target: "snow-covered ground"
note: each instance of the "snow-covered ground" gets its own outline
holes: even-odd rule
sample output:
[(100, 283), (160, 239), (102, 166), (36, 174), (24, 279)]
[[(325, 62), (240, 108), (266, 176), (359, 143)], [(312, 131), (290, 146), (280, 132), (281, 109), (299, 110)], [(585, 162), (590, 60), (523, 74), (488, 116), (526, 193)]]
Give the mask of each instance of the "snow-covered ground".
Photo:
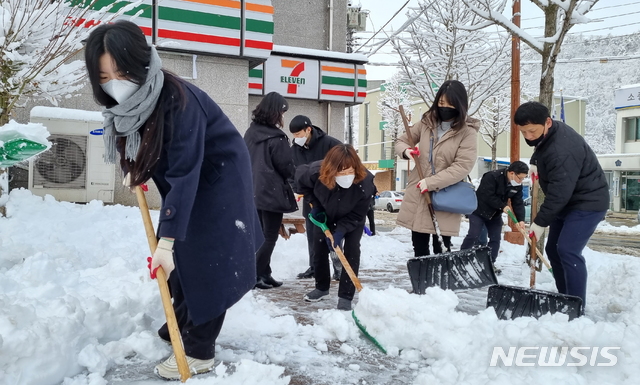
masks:
[[(286, 280), (283, 288), (249, 293), (230, 310), (218, 341), (216, 357), (222, 361), (214, 374), (193, 377), (188, 384), (287, 384), (294, 379), (301, 384), (637, 384), (640, 373), (640, 258), (585, 250), (589, 273), (588, 300), (585, 317), (570, 322), (561, 314), (510, 321), (498, 321), (492, 309), (484, 309), (483, 292), (457, 293), (431, 288), (422, 296), (407, 293), (406, 260), (412, 256), (409, 231), (398, 227), (391, 232), (363, 238), (361, 276), (365, 289), (356, 296), (355, 314), (389, 352), (385, 356), (361, 335), (349, 313), (335, 310), (335, 285), (332, 298), (317, 305), (303, 303), (300, 294), (312, 287), (312, 281), (297, 281), (294, 276), (307, 266), (306, 239), (301, 233), (278, 241), (272, 263), (275, 278)], [(145, 260), (149, 253), (139, 212), (136, 207), (106, 206), (96, 201), (84, 205), (56, 202), (52, 197), (40, 198), (24, 190), (13, 190), (7, 205), (8, 216), (0, 219), (0, 385), (43, 385), (166, 384), (152, 375), (153, 366), (172, 351), (155, 334), (164, 317), (155, 281), (150, 280)], [(490, 365), (493, 347), (533, 347), (523, 353), (532, 354), (546, 347), (582, 348), (583, 366), (569, 366), (580, 362), (579, 355), (571, 355), (560, 367)], [(503, 270), (499, 283), (522, 286), (528, 284), (528, 269), (523, 265), (524, 247), (503, 242), (497, 265)], [(551, 275), (545, 271), (538, 274), (539, 289), (555, 291)], [(633, 236), (640, 234), (640, 226), (623, 230)], [(608, 350), (613, 357), (593, 351), (607, 347), (620, 348)], [(458, 248), (463, 238), (455, 237), (454, 249)], [(536, 361), (525, 356), (524, 363)], [(606, 223), (598, 231), (608, 231)], [(597, 366), (615, 362), (614, 366)]]

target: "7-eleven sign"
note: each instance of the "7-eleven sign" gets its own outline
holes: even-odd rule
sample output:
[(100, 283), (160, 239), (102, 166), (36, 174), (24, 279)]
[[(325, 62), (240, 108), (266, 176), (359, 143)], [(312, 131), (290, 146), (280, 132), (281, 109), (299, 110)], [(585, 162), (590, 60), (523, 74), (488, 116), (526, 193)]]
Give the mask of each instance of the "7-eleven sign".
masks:
[(317, 99), (319, 90), (319, 62), (316, 60), (310, 60), (278, 56), (272, 56), (265, 63), (265, 77), (264, 81), (265, 87), (265, 94), (272, 91), (276, 91), (286, 97), (312, 99)]

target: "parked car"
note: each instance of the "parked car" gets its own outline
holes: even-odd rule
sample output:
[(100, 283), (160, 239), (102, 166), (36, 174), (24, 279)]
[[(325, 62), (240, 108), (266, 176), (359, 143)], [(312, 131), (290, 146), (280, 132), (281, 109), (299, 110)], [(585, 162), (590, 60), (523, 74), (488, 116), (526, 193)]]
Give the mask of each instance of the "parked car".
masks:
[(376, 197), (376, 202), (374, 206), (374, 209), (386, 210), (390, 212), (398, 211), (402, 203), (404, 195), (404, 192), (394, 191), (384, 191), (379, 194), (379, 197)]

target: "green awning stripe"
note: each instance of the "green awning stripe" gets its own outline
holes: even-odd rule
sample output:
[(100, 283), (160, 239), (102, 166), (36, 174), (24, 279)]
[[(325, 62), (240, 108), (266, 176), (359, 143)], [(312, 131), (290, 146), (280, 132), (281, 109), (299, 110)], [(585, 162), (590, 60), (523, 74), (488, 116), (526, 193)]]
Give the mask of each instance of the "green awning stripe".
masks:
[(345, 78), (326, 76), (322, 76), (322, 84), (338, 85), (345, 86), (354, 86), (356, 81), (352, 78)]

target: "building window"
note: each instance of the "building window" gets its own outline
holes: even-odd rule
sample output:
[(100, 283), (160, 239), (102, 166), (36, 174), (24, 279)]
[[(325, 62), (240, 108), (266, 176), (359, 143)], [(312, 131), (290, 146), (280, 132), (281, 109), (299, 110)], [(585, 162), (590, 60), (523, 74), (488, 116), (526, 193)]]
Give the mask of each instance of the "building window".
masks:
[(623, 127), (625, 134), (625, 141), (640, 141), (640, 117), (631, 117), (629, 118), (623, 118)]
[(368, 161), (368, 152), (369, 132), (370, 128), (369, 121), (369, 116), (370, 104), (365, 102), (364, 107), (365, 130), (364, 147), (364, 161)]

